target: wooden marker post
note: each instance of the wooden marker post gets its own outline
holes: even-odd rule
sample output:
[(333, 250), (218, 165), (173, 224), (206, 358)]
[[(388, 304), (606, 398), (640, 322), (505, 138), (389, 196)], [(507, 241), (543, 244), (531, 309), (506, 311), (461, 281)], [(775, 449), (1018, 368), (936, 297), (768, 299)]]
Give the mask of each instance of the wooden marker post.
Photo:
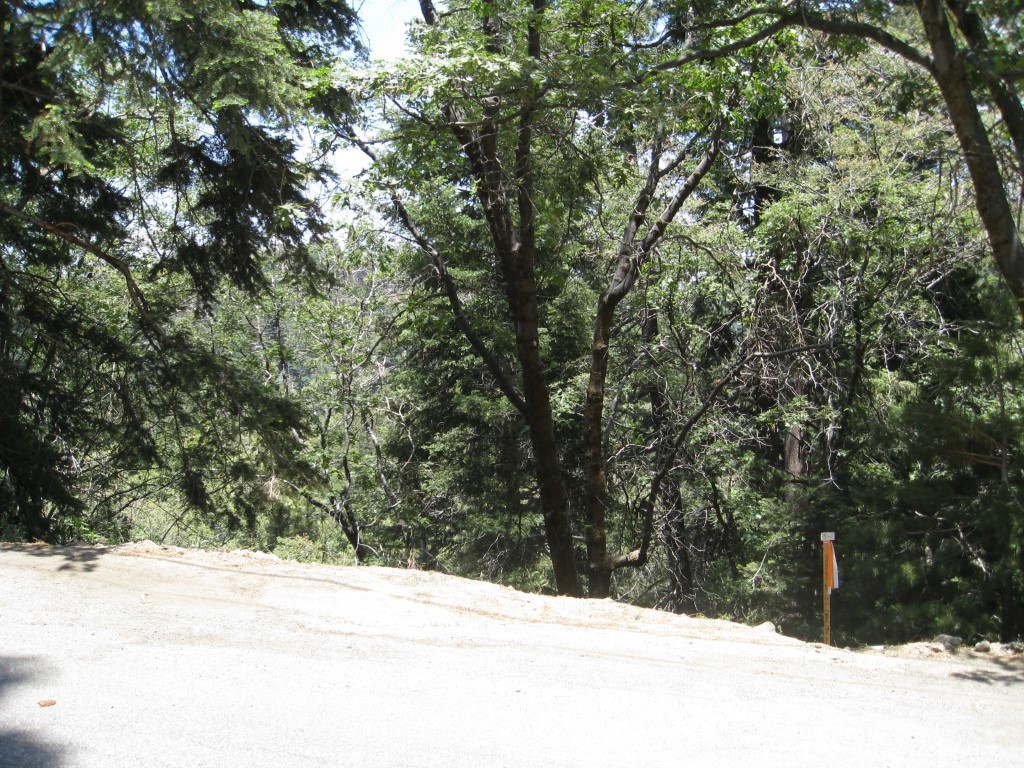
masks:
[(835, 557), (833, 543), (835, 536), (835, 532), (821, 532), (823, 559), (823, 641), (826, 645), (831, 645), (831, 609), (830, 600), (831, 590), (839, 584), (835, 566)]

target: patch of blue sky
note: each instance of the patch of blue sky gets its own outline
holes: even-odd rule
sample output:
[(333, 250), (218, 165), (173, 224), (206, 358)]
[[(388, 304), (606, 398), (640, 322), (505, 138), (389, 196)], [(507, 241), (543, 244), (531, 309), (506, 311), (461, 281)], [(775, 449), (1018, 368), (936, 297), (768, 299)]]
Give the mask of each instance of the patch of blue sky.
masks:
[(371, 58), (390, 61), (399, 57), (405, 52), (406, 32), (408, 23), (419, 16), (420, 9), (418, 0), (365, 0), (358, 8), (364, 41), (370, 49)]
[[(407, 30), (409, 23), (420, 16), (419, 0), (366, 0), (357, 8), (363, 41), (369, 50), (369, 59), (389, 62), (398, 59), (406, 52)], [(369, 161), (359, 149), (352, 147), (336, 151), (332, 160), (335, 169), (342, 178), (351, 178), (367, 167)]]

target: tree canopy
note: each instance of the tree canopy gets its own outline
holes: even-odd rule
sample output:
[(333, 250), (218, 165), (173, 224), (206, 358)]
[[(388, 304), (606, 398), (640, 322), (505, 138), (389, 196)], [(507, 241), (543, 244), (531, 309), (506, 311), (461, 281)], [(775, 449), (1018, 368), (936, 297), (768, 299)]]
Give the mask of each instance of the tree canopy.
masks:
[[(929, 0), (896, 3), (551, 1), (422, 3), (405, 58), (385, 64), (358, 55), (353, 11), (336, 3), (17, 4), (4, 6), (0, 318), (2, 398), (0, 513), (8, 536), (156, 536), (183, 543), (238, 542), (293, 556), (436, 568), (569, 595), (609, 596), (677, 611), (776, 622), (795, 634), (814, 636), (820, 584), (818, 531), (835, 529), (844, 569), (837, 634), (849, 641), (897, 641), (939, 630), (1014, 638), (1024, 627), (1021, 483), (1024, 111), (1021, 107), (1021, 16), (1012, 3)], [(339, 178), (330, 165), (342, 145), (363, 153), (366, 169)]]
[[(267, 264), (285, 259), (300, 272), (313, 266), (309, 251), (329, 230), (309, 195), (310, 184), (329, 172), (309, 151), (300, 156), (296, 127), (310, 115), (336, 118), (351, 107), (344, 93), (328, 81), (329, 66), (339, 46), (351, 45), (355, 17), (344, 3), (239, 4), (212, 2), (107, 3), (49, 2), (3, 3), (0, 93), (0, 367), (3, 397), (0, 461), (4, 471), (0, 492), (7, 522), (33, 536), (53, 535), (92, 506), (117, 508), (148, 492), (153, 468), (192, 506), (251, 508), (240, 485), (246, 476), (295, 459), (298, 410), (277, 392), (245, 376), (206, 342), (194, 319), (207, 309), (224, 281), (252, 293), (265, 287)], [(212, 485), (224, 490), (215, 505)]]

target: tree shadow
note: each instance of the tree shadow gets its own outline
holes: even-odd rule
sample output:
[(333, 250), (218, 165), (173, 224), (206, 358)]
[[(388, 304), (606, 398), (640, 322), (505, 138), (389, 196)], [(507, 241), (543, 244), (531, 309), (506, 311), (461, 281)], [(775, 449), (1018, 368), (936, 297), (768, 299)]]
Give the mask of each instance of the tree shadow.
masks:
[(0, 552), (7, 551), (21, 552), (35, 557), (61, 558), (65, 561), (57, 570), (64, 571), (72, 570), (86, 572), (93, 572), (98, 566), (98, 561), (109, 551), (106, 547), (87, 545), (75, 545), (63, 546), (39, 544), (19, 544), (5, 543), (0, 546)]
[[(45, 742), (34, 733), (0, 724), (0, 768), (59, 768), (67, 763), (66, 751), (62, 748)], [(19, 686), (30, 683), (33, 679), (42, 676), (35, 668), (38, 664), (32, 657), (0, 656), (0, 712), (4, 709), (4, 699)]]
[(988, 659), (988, 665), (971, 670), (952, 673), (951, 677), (992, 685), (1024, 685), (1024, 657), (1011, 657), (1009, 658), (994, 658)]

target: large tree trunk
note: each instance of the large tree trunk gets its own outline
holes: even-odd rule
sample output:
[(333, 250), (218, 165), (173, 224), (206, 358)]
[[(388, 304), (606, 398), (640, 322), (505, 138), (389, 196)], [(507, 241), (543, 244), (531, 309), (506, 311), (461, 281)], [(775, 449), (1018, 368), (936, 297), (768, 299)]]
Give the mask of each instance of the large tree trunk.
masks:
[(516, 300), (517, 355), (522, 370), (523, 394), (526, 406), (525, 416), (528, 425), (547, 539), (558, 593), (563, 595), (582, 596), (582, 589), (574, 557), (569, 500), (556, 441), (550, 395), (540, 354), (537, 291), (532, 259), (520, 252), (518, 262), (518, 278), (516, 282)]
[[(503, 392), (523, 415), (529, 432), (545, 530), (558, 594), (582, 596), (582, 589), (574, 556), (569, 498), (555, 436), (553, 412), (539, 343), (539, 307), (535, 263), (536, 241), (533, 198), (534, 192), (532, 133), (536, 94), (528, 91), (519, 95), (519, 116), (514, 167), (514, 201), (509, 193), (507, 166), (502, 160), (499, 134), (501, 101), (508, 96), (493, 94), (481, 100), (482, 117), (476, 129), (470, 128), (453, 108), (448, 114), (449, 126), (458, 139), (468, 160), (504, 283), (509, 314), (516, 332), (516, 356), (522, 379), (522, 398), (515, 391), (515, 386), (462, 316), (459, 299), (439, 253), (432, 249), (428, 250), (447, 286), (450, 302), (459, 325), (500, 383)], [(527, 46), (531, 58), (539, 61), (542, 53), (538, 21), (545, 8), (545, 0), (532, 0), (534, 15), (527, 29)], [(481, 24), (491, 52), (499, 50), (498, 19), (484, 16)], [(431, 0), (421, 0), (421, 11), (428, 26), (441, 23)], [(513, 216), (513, 205), (519, 217)]]
[[(517, 353), (522, 372), (523, 391), (548, 544), (558, 591), (562, 595), (583, 596), (575, 560), (569, 499), (555, 435), (551, 400), (540, 352), (538, 291), (535, 273), (536, 232), (534, 194), (534, 160), (532, 152), (533, 118), (537, 93), (527, 93), (520, 112), (515, 161), (516, 201), (519, 218), (520, 239), (517, 248), (502, 258), (506, 265), (506, 278), (510, 283), (510, 295), (516, 327)], [(545, 9), (545, 0), (532, 0), (533, 16), (527, 28), (528, 54), (537, 63), (541, 57), (541, 39), (538, 22)]]
[(971, 89), (963, 57), (957, 49), (942, 0), (917, 0), (917, 7), (933, 57), (932, 74), (941, 92), (967, 164), (975, 189), (977, 209), (987, 234), (996, 261), (1017, 302), (1020, 311), (1024, 316), (1024, 250), (993, 148), (979, 113), (977, 102)]

